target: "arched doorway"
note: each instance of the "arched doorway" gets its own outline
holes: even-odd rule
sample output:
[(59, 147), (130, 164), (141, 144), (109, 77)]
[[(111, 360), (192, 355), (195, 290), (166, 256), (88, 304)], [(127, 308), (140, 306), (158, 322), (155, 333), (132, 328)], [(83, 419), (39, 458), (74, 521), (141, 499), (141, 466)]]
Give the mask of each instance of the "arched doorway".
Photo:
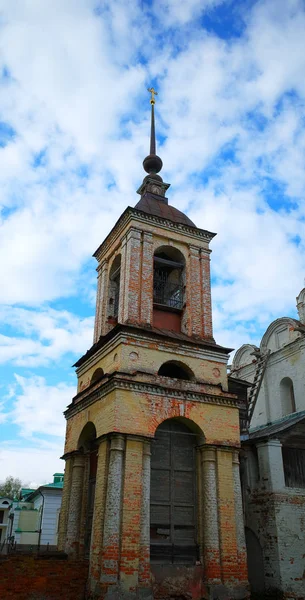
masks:
[(85, 521), (84, 548), (84, 553), (85, 557), (89, 557), (90, 553), (90, 548), (91, 536), (93, 517), (97, 466), (97, 449), (95, 444), (96, 434), (96, 428), (92, 422), (88, 422), (83, 429), (80, 436), (78, 444), (78, 449), (83, 451), (85, 453), (88, 462), (87, 467), (87, 476), (83, 484), (87, 486), (87, 491), (85, 504), (86, 508)]
[(151, 562), (161, 564), (195, 564), (198, 557), (198, 549), (196, 535), (196, 466), (195, 447), (197, 443), (197, 436), (180, 420), (170, 419), (165, 421), (157, 428), (151, 452), (151, 486), (150, 509), (150, 548)]

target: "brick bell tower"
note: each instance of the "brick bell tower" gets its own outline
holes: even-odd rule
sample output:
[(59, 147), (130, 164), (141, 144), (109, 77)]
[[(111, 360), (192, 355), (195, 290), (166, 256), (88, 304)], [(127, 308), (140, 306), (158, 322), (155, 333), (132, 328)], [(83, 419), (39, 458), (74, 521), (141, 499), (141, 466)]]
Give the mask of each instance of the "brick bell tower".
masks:
[(142, 162), (147, 175), (138, 191), (140, 199), (134, 208), (128, 206), (94, 255), (98, 262), (98, 281), (94, 339), (93, 345), (77, 363), (78, 391), (65, 413), (67, 421), (65, 452), (66, 469), (60, 522), (59, 547), (74, 558), (89, 558), (88, 598), (166, 598), (173, 596), (201, 599), (248, 598), (245, 540), (239, 472), (239, 413), (237, 396), (228, 392), (227, 363), (229, 349), (216, 345), (212, 332), (209, 243), (216, 234), (197, 228), (187, 216), (168, 204), (165, 194), (169, 187), (158, 174), (163, 163), (156, 154), (154, 105), (156, 92), (151, 88), (151, 130), (150, 153)]

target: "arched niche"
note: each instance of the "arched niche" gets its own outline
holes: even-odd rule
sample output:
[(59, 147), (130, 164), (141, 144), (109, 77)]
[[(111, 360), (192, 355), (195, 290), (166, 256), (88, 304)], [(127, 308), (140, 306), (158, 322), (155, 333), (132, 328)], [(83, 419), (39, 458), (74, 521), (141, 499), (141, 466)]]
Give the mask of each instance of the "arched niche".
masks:
[(280, 393), (282, 412), (282, 416), (284, 416), (296, 412), (295, 398), (294, 393), (294, 388), (292, 380), (288, 377), (284, 377), (280, 383)]
[(183, 254), (176, 248), (172, 246), (161, 246), (155, 250), (154, 257), (153, 288), (153, 301), (154, 313), (153, 318), (154, 326), (175, 331), (181, 331), (181, 314), (183, 309), (184, 303), (185, 269), (185, 259)]
[(151, 562), (157, 564), (181, 564), (186, 565), (195, 564), (199, 557), (197, 516), (197, 488), (196, 447), (203, 435), (199, 427), (186, 419), (175, 418), (166, 420), (159, 425), (155, 433), (155, 438), (151, 446), (151, 486), (150, 509), (150, 550)]
[(120, 282), (121, 260), (121, 256), (120, 254), (115, 257), (112, 263), (109, 273), (108, 301), (108, 318), (117, 319), (118, 317), (119, 306), (120, 292)]
[(104, 372), (102, 368), (97, 368), (94, 372), (91, 378), (90, 384), (93, 384), (100, 380), (104, 375)]
[(158, 373), (159, 376), (172, 378), (184, 380), (193, 380), (195, 379), (193, 371), (186, 365), (180, 361), (167, 361), (160, 366)]

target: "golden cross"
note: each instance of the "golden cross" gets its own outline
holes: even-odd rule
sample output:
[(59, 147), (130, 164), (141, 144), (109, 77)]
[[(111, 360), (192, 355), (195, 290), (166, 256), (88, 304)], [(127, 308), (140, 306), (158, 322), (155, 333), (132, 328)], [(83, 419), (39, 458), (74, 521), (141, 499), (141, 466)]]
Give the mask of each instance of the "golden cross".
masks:
[(158, 92), (153, 89), (155, 88), (148, 88), (148, 90), (151, 94), (150, 104), (151, 102), (151, 104), (155, 104), (155, 95), (158, 95)]

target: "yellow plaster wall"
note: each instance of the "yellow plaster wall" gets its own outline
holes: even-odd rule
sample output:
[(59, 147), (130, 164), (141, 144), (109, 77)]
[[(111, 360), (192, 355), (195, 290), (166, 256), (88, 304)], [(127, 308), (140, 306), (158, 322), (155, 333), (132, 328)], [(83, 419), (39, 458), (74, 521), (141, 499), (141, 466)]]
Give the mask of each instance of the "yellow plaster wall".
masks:
[(84, 410), (68, 420), (65, 452), (70, 452), (76, 450), (79, 437), (84, 426), (89, 421), (94, 423), (98, 437), (114, 431), (153, 437), (159, 424), (168, 418), (179, 417), (190, 419), (202, 430), (207, 443), (231, 445), (239, 445), (239, 416), (237, 408), (222, 405), (201, 403), (197, 401), (192, 402), (150, 394), (143, 394), (130, 390), (115, 390), (106, 397), (95, 402), (88, 410)]

